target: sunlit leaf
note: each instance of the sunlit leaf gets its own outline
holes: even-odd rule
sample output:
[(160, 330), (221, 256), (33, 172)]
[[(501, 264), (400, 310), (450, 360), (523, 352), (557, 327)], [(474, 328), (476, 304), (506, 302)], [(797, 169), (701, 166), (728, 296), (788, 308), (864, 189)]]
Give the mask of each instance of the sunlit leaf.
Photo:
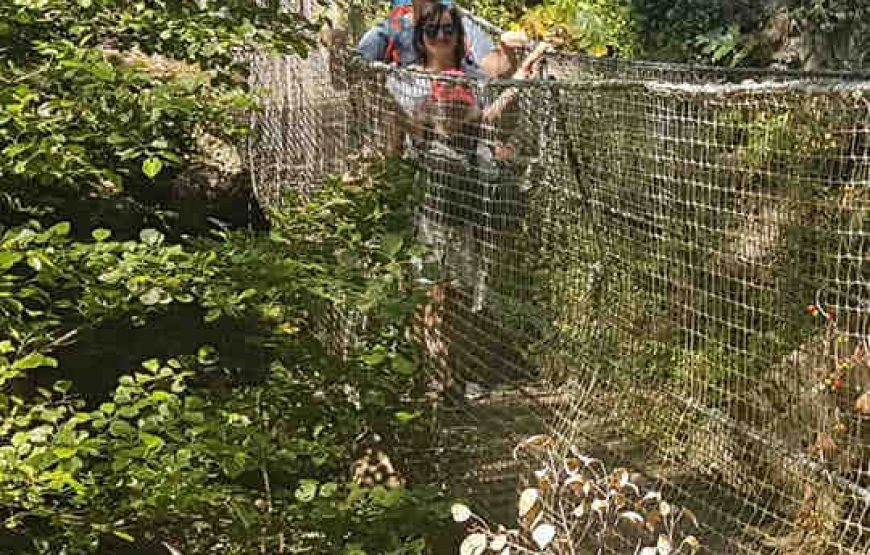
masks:
[(125, 532), (117, 530), (113, 530), (113, 535), (123, 540), (131, 543), (135, 541), (135, 538), (129, 534)]
[(148, 245), (154, 246), (158, 245), (162, 242), (164, 238), (163, 234), (156, 230), (151, 228), (147, 228), (140, 231), (139, 236), (140, 240), (144, 243)]
[(39, 353), (34, 352), (14, 361), (12, 365), (12, 369), (17, 370), (28, 370), (43, 367), (57, 367), (57, 360)]
[(143, 294), (139, 298), (140, 302), (144, 305), (148, 306), (152, 306), (159, 303), (162, 297), (162, 290), (159, 288), (150, 288)]
[(151, 157), (145, 160), (142, 164), (142, 170), (145, 176), (150, 179), (154, 178), (158, 174), (159, 174), (163, 166), (162, 161), (158, 158)]
[(65, 394), (71, 389), (72, 385), (72, 381), (68, 380), (60, 380), (53, 385), (52, 389), (59, 393)]
[(52, 450), (52, 452), (58, 459), (63, 460), (72, 458), (78, 452), (76, 448), (70, 447), (57, 447)]
[(317, 480), (305, 479), (300, 481), (299, 485), (294, 493), (296, 499), (304, 503), (312, 501), (316, 497), (318, 486)]

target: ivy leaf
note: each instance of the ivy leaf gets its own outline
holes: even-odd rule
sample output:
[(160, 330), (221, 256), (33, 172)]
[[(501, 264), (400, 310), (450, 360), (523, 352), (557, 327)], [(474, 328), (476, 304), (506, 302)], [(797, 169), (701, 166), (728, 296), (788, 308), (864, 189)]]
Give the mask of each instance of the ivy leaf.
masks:
[(163, 166), (162, 160), (152, 157), (145, 160), (142, 164), (142, 170), (147, 178), (152, 179), (157, 176), (160, 172)]
[(27, 263), (34, 271), (39, 272), (42, 268), (42, 259), (37, 256), (29, 256), (27, 259)]
[(209, 345), (202, 345), (197, 351), (197, 359), (200, 364), (207, 365), (214, 365), (219, 361), (219, 357), (216, 347)]
[(149, 433), (143, 432), (140, 437), (145, 446), (147, 450), (151, 451), (158, 450), (164, 445), (164, 440), (158, 436)]
[(160, 363), (158, 359), (150, 359), (143, 362), (142, 365), (143, 368), (152, 372), (155, 373), (160, 369)]

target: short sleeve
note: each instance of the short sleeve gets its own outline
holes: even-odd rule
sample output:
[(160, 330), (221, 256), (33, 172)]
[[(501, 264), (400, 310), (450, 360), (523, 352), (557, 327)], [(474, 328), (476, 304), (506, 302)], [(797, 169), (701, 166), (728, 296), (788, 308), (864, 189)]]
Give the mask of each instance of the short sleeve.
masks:
[(495, 43), (486, 31), (476, 22), (467, 16), (463, 16), (463, 25), (466, 36), (469, 43), (469, 47), (475, 62), (479, 65), (484, 58), (492, 52), (496, 47)]
[(386, 49), (388, 41), (388, 35), (386, 31), (386, 22), (382, 22), (372, 28), (364, 34), (357, 47), (358, 52), (365, 58), (370, 61), (384, 61), (386, 54)]

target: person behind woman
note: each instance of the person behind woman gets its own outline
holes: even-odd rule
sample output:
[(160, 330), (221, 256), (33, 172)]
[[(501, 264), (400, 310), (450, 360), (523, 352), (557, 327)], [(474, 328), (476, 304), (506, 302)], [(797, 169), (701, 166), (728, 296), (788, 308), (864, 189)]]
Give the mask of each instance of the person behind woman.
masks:
[[(403, 67), (419, 63), (423, 49), (419, 42), (414, 39), (414, 31), (422, 12), (435, 4), (448, 4), (449, 0), (392, 0), (391, 4), (393, 8), (389, 18), (379, 23), (364, 34), (357, 47), (357, 51), (367, 60), (395, 63)], [(520, 45), (515, 44), (510, 40), (499, 40), (497, 45), (482, 27), (470, 17), (459, 14), (456, 19), (462, 30), (464, 47), (468, 50), (466, 54), (474, 63), (486, 68), (490, 77), (507, 76), (515, 66), (516, 50)]]

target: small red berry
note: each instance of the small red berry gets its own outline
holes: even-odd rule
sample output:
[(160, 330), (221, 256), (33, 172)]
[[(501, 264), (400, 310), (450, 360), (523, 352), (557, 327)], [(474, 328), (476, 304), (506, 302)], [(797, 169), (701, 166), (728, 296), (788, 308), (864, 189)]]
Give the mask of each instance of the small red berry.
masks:
[(844, 384), (843, 380), (839, 378), (837, 378), (833, 383), (833, 387), (835, 391), (839, 391), (842, 387)]
[(808, 305), (805, 310), (806, 313), (810, 315), (816, 315), (818, 312), (818, 308), (814, 305)]

